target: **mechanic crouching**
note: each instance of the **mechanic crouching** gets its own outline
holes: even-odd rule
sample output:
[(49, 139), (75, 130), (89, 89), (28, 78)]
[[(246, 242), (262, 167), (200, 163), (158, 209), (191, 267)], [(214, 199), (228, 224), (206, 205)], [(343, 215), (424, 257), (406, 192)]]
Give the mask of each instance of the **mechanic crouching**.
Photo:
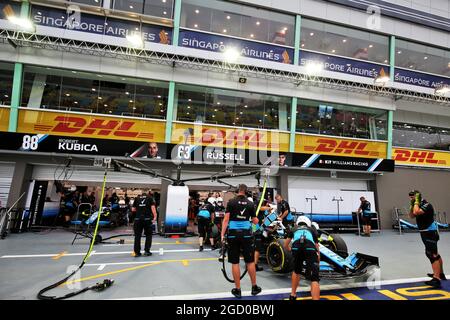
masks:
[(228, 262), (232, 264), (232, 272), (235, 285), (231, 292), (236, 298), (241, 298), (240, 273), (239, 263), (241, 250), (243, 255), (251, 281), (252, 286), (251, 295), (257, 295), (262, 289), (256, 283), (256, 274), (254, 258), (254, 248), (252, 231), (252, 227), (251, 223), (257, 224), (258, 220), (253, 202), (246, 197), (247, 187), (244, 183), (238, 186), (238, 195), (233, 199), (228, 202), (222, 228), (221, 235), (222, 243), (225, 239), (226, 233), (228, 245)]
[[(285, 244), (286, 250), (291, 251), (294, 259), (294, 270), (292, 274), (292, 285), (289, 300), (297, 300), (297, 291), (304, 263), (306, 262), (305, 278), (311, 281), (311, 295), (313, 300), (319, 300), (320, 298), (319, 274), (320, 264), (320, 254), (318, 240), (318, 232), (311, 224), (310, 219), (304, 216), (300, 216), (297, 220), (296, 225), (288, 234)], [(292, 240), (292, 249), (289, 245)]]

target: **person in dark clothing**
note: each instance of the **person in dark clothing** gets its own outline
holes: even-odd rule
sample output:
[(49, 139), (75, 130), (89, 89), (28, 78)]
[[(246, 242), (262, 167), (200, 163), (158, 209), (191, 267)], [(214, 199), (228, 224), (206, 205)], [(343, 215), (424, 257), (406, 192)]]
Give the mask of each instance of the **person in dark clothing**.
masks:
[(119, 208), (120, 210), (119, 200), (120, 200), (116, 193), (114, 192), (109, 199), (109, 202), (111, 210), (111, 216), (110, 220), (111, 222), (114, 226), (118, 226), (119, 222)]
[(365, 199), (366, 198), (362, 196), (360, 199), (361, 203), (359, 208), (358, 210), (358, 214), (361, 214), (363, 225), (363, 236), (369, 236), (370, 238), (371, 228), (371, 219), (372, 217), (371, 206), (370, 202)]
[[(310, 219), (304, 216), (300, 216), (297, 220), (297, 226), (290, 230), (284, 245), (287, 251), (291, 251), (294, 259), (294, 270), (292, 273), (292, 283), (290, 300), (296, 300), (297, 296), (296, 292), (299, 284), (300, 276), (305, 264), (305, 276), (311, 283), (311, 295), (313, 300), (319, 300), (320, 296), (319, 276), (320, 258), (318, 239), (318, 232), (312, 225)], [(292, 240), (292, 247), (289, 246)]]
[(283, 224), (288, 230), (292, 227), (293, 223), (294, 225), (294, 220), (293, 216), (290, 211), (290, 207), (288, 202), (285, 200), (283, 198), (280, 194), (275, 195), (275, 199), (277, 203), (277, 210), (280, 221), (281, 219)]
[(212, 237), (212, 232), (211, 228), (214, 224), (215, 206), (215, 198), (210, 197), (206, 203), (200, 207), (198, 215), (198, 219), (199, 245), (200, 245), (199, 250), (200, 252), (203, 251), (203, 242), (208, 234), (210, 238), (211, 249), (214, 250), (217, 248), (214, 245), (214, 240)]
[(135, 236), (134, 243), (134, 251), (135, 257), (141, 257), (141, 242), (142, 232), (144, 231), (146, 237), (144, 249), (144, 256), (151, 256), (152, 254), (150, 250), (152, 243), (152, 224), (155, 223), (157, 217), (155, 203), (152, 197), (148, 197), (144, 192), (142, 195), (137, 197), (134, 201), (133, 206), (133, 211), (135, 212), (134, 227), (134, 232)]
[(433, 272), (432, 274), (427, 274), (433, 279), (429, 280), (424, 283), (435, 288), (441, 288), (441, 280), (447, 280), (443, 271), (443, 261), (438, 252), (438, 248), (437, 244), (439, 240), (439, 234), (437, 224), (434, 217), (434, 209), (432, 205), (424, 199), (419, 191), (415, 190), (409, 192), (410, 202), (410, 207), (409, 214), (411, 218), (416, 218), (417, 225), (423, 242), (425, 246), (425, 253), (431, 264)]
[(228, 262), (232, 264), (232, 272), (235, 285), (231, 292), (236, 298), (241, 298), (240, 277), (240, 272), (239, 261), (242, 252), (252, 284), (251, 295), (256, 295), (261, 292), (261, 288), (256, 283), (256, 274), (254, 258), (254, 248), (252, 231), (252, 227), (251, 223), (258, 224), (258, 219), (256, 215), (254, 203), (246, 198), (247, 187), (244, 183), (238, 186), (238, 195), (233, 199), (228, 202), (222, 228), (221, 235), (222, 243), (225, 239), (225, 233), (227, 237), (228, 247)]
[(63, 194), (61, 198), (61, 209), (62, 215), (64, 218), (63, 226), (65, 227), (69, 227), (70, 226), (70, 222), (72, 218), (76, 212), (78, 204), (76, 200), (76, 196), (75, 193), (71, 192), (66, 192), (68, 193)]
[(95, 193), (93, 192), (92, 191), (88, 198), (88, 202), (94, 207), (96, 198), (95, 197)]

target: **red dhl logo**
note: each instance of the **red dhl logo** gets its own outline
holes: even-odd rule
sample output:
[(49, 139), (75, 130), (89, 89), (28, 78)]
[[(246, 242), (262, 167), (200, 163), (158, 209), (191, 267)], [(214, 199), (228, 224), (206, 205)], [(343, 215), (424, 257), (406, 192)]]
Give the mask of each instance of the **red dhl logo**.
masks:
[[(277, 143), (268, 143), (267, 138), (265, 134), (261, 132), (255, 132), (239, 130), (233, 130), (227, 134), (227, 130), (216, 129), (212, 128), (204, 128), (201, 130), (202, 134), (201, 138), (195, 139), (198, 143), (207, 144), (217, 144), (237, 146), (245, 146), (246, 144), (250, 147), (256, 147), (265, 148), (269, 147), (276, 148), (280, 145)], [(191, 141), (195, 140), (191, 136)], [(277, 138), (276, 136), (273, 137)]]
[(54, 127), (46, 125), (37, 124), (34, 126), (37, 131), (49, 131), (57, 133), (91, 135), (104, 136), (108, 136), (110, 135), (118, 137), (136, 138), (144, 138), (153, 139), (153, 133), (142, 133), (129, 130), (135, 125), (135, 122), (131, 121), (108, 120), (100, 119), (93, 119), (89, 122), (85, 119), (81, 117), (65, 116), (56, 116), (54, 121), (58, 122)]
[(396, 149), (394, 152), (394, 160), (396, 161), (400, 161), (414, 163), (440, 164), (446, 164), (446, 160), (442, 160), (434, 159), (435, 154), (436, 153), (427, 151), (407, 150), (402, 150)]
[(332, 139), (320, 138), (315, 141), (319, 144), (315, 147), (316, 146), (304, 146), (305, 151), (324, 152), (328, 153), (341, 154), (349, 154), (367, 156), (378, 156), (380, 152), (370, 151), (366, 150), (368, 143), (364, 142), (354, 141), (339, 141)]

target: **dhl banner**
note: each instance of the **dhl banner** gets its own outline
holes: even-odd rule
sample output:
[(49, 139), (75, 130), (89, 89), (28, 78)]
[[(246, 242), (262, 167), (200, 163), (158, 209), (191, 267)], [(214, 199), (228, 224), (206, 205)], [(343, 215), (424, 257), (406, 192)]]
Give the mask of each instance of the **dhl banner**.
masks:
[(286, 152), (289, 150), (289, 134), (271, 131), (252, 129), (229, 128), (198, 124), (173, 123), (172, 140), (171, 142), (176, 144), (181, 143), (204, 145), (226, 148), (257, 149)]
[(429, 167), (450, 168), (450, 152), (429, 150), (423, 149), (411, 149), (393, 147), (393, 153), (392, 159), (394, 159), (396, 165), (408, 165), (425, 167)]
[(0, 131), (8, 131), (9, 120), (10, 114), (10, 108), (0, 108)]
[(295, 138), (295, 152), (301, 153), (320, 154), (351, 157), (368, 158), (386, 158), (387, 154), (386, 152), (387, 144), (386, 142), (369, 141), (329, 137), (297, 134)]
[(164, 142), (165, 138), (165, 122), (148, 120), (132, 119), (128, 119), (96, 115), (89, 115), (70, 113), (65, 113), (48, 111), (28, 110), (20, 109), (19, 114), (17, 133), (37, 133), (64, 136), (121, 140), (153, 142)]

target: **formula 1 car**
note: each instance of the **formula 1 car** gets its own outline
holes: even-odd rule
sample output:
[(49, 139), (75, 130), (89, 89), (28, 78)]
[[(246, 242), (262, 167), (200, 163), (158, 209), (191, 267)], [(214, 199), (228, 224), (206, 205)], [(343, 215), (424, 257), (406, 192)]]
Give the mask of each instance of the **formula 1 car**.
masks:
[[(361, 276), (365, 274), (370, 267), (379, 267), (379, 261), (377, 257), (367, 255), (359, 253), (348, 254), (347, 246), (344, 240), (337, 234), (331, 234), (319, 229), (318, 230), (319, 236), (320, 258), (320, 275), (322, 278), (337, 279), (343, 279)], [(286, 232), (285, 228), (277, 218), (277, 213), (269, 213), (265, 218), (257, 232), (262, 232), (264, 249), (261, 253), (263, 258), (264, 252), (268, 264), (272, 271), (278, 273), (287, 273), (293, 271), (293, 258), (291, 252), (284, 247)]]

